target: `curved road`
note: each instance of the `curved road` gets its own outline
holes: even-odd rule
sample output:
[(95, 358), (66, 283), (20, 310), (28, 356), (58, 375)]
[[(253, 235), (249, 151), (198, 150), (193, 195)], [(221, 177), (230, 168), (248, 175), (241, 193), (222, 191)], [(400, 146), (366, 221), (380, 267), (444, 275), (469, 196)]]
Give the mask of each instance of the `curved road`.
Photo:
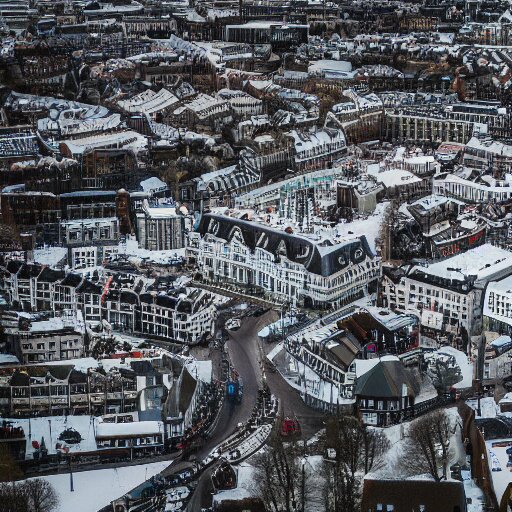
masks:
[[(275, 311), (270, 311), (260, 317), (245, 317), (239, 330), (230, 331), (226, 347), (233, 365), (243, 380), (244, 392), (242, 403), (237, 405), (225, 401), (221, 410), (218, 423), (213, 434), (198, 452), (197, 456), (199, 460), (207, 456), (213, 448), (222, 442), (234, 432), (238, 424), (247, 421), (250, 417), (257, 398), (258, 391), (263, 385), (262, 358), (274, 345), (263, 345), (257, 334), (263, 327), (276, 320), (278, 315)], [(324, 427), (324, 419), (322, 414), (308, 407), (302, 400), (298, 392), (289, 386), (278, 372), (273, 373), (265, 372), (266, 381), (272, 393), (278, 398), (280, 410), (283, 414), (296, 416), (301, 424), (303, 437), (307, 439)], [(197, 512), (204, 508), (211, 506), (213, 488), (210, 475), (215, 465), (206, 470), (199, 478), (197, 486), (187, 508), (187, 512)]]
[[(246, 413), (249, 417), (259, 387), (263, 385), (262, 367), (265, 363), (260, 360), (276, 345), (262, 342), (257, 334), (264, 326), (275, 321), (278, 317), (278, 312), (271, 311), (259, 318), (247, 317), (242, 321), (241, 329), (230, 333), (230, 338), (228, 342), (228, 350), (233, 364), (244, 380), (244, 407), (251, 399), (251, 405)], [(324, 427), (324, 415), (306, 405), (298, 392), (288, 384), (278, 372), (265, 371), (266, 382), (272, 392), (279, 400), (280, 413), (286, 416), (296, 416), (302, 428), (303, 436), (307, 439)], [(246, 401), (246, 392), (249, 400)]]

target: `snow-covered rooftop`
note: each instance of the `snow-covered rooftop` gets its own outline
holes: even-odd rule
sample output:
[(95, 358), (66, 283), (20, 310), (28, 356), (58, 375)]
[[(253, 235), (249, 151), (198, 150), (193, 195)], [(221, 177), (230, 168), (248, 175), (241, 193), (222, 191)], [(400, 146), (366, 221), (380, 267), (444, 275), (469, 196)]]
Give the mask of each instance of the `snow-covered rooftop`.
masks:
[(137, 421), (139, 422), (113, 423), (98, 422), (96, 429), (96, 439), (118, 437), (131, 437), (147, 435), (164, 434), (164, 427), (162, 421)]
[(512, 271), (512, 252), (500, 248), (487, 243), (478, 247), (469, 250), (442, 261), (434, 263), (426, 267), (415, 267), (413, 268), (424, 273), (443, 278), (461, 282), (465, 281), (466, 276), (476, 276), (476, 282), (485, 281)]

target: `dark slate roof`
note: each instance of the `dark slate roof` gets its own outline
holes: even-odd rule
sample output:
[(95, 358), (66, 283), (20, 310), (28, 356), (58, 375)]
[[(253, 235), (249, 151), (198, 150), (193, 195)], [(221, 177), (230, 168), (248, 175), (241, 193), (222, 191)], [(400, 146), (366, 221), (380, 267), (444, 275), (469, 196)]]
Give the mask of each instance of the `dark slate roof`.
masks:
[(12, 274), (16, 274), (20, 269), (23, 265), (23, 261), (14, 260), (10, 260), (7, 264), (6, 268), (8, 272)]
[(211, 234), (223, 240), (230, 241), (236, 232), (240, 230), (245, 244), (253, 251), (258, 247), (274, 255), (277, 261), (281, 253), (294, 262), (303, 265), (309, 272), (326, 277), (335, 274), (352, 263), (362, 263), (367, 256), (374, 257), (364, 236), (341, 244), (322, 246), (307, 238), (275, 229), (256, 222), (219, 215), (205, 214), (201, 219), (198, 230), (201, 235)]
[(67, 274), (63, 281), (61, 283), (62, 286), (70, 286), (76, 288), (80, 284), (82, 280), (81, 276), (77, 274), (70, 273), (68, 274)]
[(180, 415), (180, 413), (185, 414), (189, 407), (197, 385), (197, 382), (189, 372), (185, 366), (183, 366), (180, 376), (174, 383), (169, 393), (165, 407), (165, 412), (168, 417), (176, 417)]
[(138, 296), (132, 292), (123, 290), (120, 294), (120, 299), (122, 303), (129, 304), (138, 304)]
[(23, 265), (18, 273), (18, 278), (25, 279), (29, 279), (33, 277), (37, 277), (40, 274), (42, 267), (38, 265)]
[(151, 303), (155, 302), (159, 306), (171, 309), (175, 309), (176, 305), (179, 301), (179, 298), (163, 294), (155, 297), (149, 293), (144, 293), (139, 296), (141, 302), (147, 303)]
[(406, 384), (409, 396), (415, 396), (419, 391), (419, 385), (408, 370), (404, 367), (401, 361), (389, 361), (385, 360), (380, 362), (369, 371), (357, 379), (355, 391), (355, 395), (363, 397), (388, 398), (396, 398), (402, 396), (402, 385)]
[(103, 289), (100, 285), (93, 283), (89, 280), (88, 279), (84, 279), (81, 285), (78, 286), (77, 291), (77, 292), (89, 294), (101, 294)]
[(87, 374), (83, 372), (73, 369), (70, 374), (69, 377), (68, 382), (71, 384), (87, 383)]
[(342, 367), (346, 371), (354, 360), (361, 347), (358, 341), (351, 333), (345, 332), (337, 334), (326, 342), (327, 359)]
[(193, 396), (197, 386), (197, 382), (195, 378), (190, 374), (186, 367), (184, 367), (182, 372), (181, 381), (179, 403), (179, 409), (184, 415), (189, 407)]
[(10, 380), (10, 386), (29, 386), (30, 382), (30, 378), (28, 374), (26, 372), (16, 371), (12, 376)]
[(41, 281), (51, 283), (58, 281), (64, 278), (65, 276), (65, 272), (63, 271), (55, 270), (48, 268), (50, 267), (45, 267), (39, 275), (38, 277), (38, 281)]
[(457, 510), (461, 512), (466, 510), (466, 500), (463, 483), (458, 481), (450, 481), (436, 482), (432, 480), (381, 480), (366, 478), (364, 479), (361, 511), (377, 510), (377, 504), (383, 504), (392, 505), (395, 512), (408, 512), (414, 510), (419, 510), (419, 505), (424, 505), (426, 511), (453, 512)]
[(512, 418), (504, 416), (499, 416), (495, 418), (477, 418), (475, 422), (479, 430), (484, 433), (485, 439), (500, 439), (512, 437)]

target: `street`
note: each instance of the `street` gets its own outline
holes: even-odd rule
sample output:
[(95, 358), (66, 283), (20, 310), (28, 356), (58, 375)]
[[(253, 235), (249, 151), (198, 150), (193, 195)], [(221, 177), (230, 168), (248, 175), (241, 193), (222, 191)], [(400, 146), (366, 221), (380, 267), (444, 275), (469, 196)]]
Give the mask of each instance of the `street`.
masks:
[[(274, 344), (270, 344), (260, 341), (257, 334), (263, 327), (275, 321), (278, 314), (273, 310), (260, 317), (246, 317), (242, 322), (242, 326), (236, 331), (231, 332), (227, 347), (233, 364), (244, 380), (244, 398), (242, 404), (238, 407), (242, 409), (238, 414), (245, 419), (250, 415), (255, 400), (258, 387), (262, 385), (263, 381), (260, 360), (273, 348)], [(305, 404), (297, 391), (288, 385), (278, 372), (273, 373), (267, 371), (265, 374), (267, 383), (271, 391), (279, 400), (280, 413), (284, 416), (296, 416), (301, 426), (302, 432), (306, 439), (310, 437), (323, 427), (323, 416)]]
[[(250, 418), (257, 400), (258, 390), (263, 387), (265, 380), (271, 391), (278, 399), (280, 415), (297, 417), (301, 426), (302, 436), (306, 441), (324, 426), (323, 416), (306, 406), (297, 391), (290, 387), (278, 372), (264, 372), (262, 360), (274, 345), (261, 342), (257, 334), (263, 327), (275, 321), (278, 312), (271, 310), (261, 316), (248, 316), (244, 317), (238, 330), (230, 331), (225, 347), (233, 366), (242, 378), (244, 391), (242, 402), (238, 405), (224, 399), (215, 429), (195, 455), (194, 460), (203, 460), (236, 430), (238, 424), (247, 422)], [(211, 506), (213, 488), (211, 480), (211, 473), (218, 463), (215, 463), (199, 475), (196, 487), (187, 506), (187, 511), (194, 512)], [(163, 472), (169, 475), (181, 470), (188, 464), (179, 458)]]

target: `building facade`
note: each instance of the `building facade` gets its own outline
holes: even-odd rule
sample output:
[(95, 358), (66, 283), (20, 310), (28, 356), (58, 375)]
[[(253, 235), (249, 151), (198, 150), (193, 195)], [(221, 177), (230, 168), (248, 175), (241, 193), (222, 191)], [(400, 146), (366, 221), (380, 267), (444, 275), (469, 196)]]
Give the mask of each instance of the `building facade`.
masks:
[(264, 294), (274, 301), (287, 301), (299, 303), (306, 306), (335, 307), (364, 295), (380, 275), (380, 259), (372, 253), (364, 236), (352, 241), (335, 245), (320, 246), (311, 239), (252, 222), (221, 216), (207, 214), (202, 217), (198, 232), (190, 235), (188, 250), (189, 257), (193, 259), (204, 279), (220, 284), (232, 284)]

